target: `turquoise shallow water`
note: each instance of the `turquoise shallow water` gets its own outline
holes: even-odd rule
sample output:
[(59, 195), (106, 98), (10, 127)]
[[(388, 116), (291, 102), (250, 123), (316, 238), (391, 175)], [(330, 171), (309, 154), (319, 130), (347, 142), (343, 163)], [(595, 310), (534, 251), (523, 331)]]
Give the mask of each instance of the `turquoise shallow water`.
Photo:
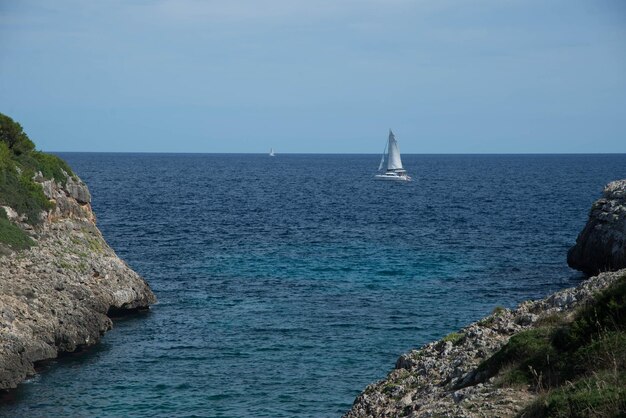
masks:
[(148, 313), (118, 321), (99, 345), (84, 353), (51, 362), (0, 407), (1, 416), (337, 416), (349, 409), (354, 398), (368, 383), (384, 377), (401, 353), (457, 329), (489, 313), (497, 305), (509, 306), (576, 283), (582, 276), (566, 267), (565, 255), (585, 221), (590, 205), (607, 181), (626, 177), (626, 155), (402, 156), (415, 181), (406, 185), (371, 181), (379, 158), (371, 155), (255, 155), (61, 154), (90, 186), (100, 229), (117, 253), (148, 280), (161, 301)]

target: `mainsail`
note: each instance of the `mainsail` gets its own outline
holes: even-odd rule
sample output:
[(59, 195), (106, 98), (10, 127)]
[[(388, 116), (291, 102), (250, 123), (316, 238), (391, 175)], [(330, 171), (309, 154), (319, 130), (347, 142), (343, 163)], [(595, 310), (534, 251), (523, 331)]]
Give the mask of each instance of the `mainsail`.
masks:
[(388, 148), (388, 153), (387, 170), (402, 170), (403, 168), (402, 164), (399, 150), (397, 142), (394, 135), (390, 129), (389, 135)]

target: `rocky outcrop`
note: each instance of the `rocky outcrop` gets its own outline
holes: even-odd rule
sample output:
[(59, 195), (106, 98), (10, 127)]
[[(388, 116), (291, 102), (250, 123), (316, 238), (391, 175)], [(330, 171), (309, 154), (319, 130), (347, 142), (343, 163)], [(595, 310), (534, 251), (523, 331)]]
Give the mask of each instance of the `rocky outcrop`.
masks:
[(34, 178), (42, 185), (45, 195), (55, 203), (54, 209), (41, 214), (43, 222), (36, 228), (31, 227), (13, 211), (6, 210), (10, 217), (30, 233), (36, 245), (27, 250), (0, 256), (0, 389), (12, 388), (33, 373), (36, 362), (56, 357), (59, 352), (72, 352), (79, 348), (95, 344), (113, 324), (107, 313), (145, 308), (156, 302), (156, 298), (144, 280), (124, 263), (105, 242), (95, 223), (95, 217), (90, 206), (91, 197), (87, 188), (76, 176), (68, 177), (66, 184), (44, 179), (39, 175)]
[(459, 417), (514, 416), (538, 396), (537, 392), (521, 386), (509, 387), (498, 385), (496, 379), (480, 375), (479, 365), (506, 344), (511, 336), (549, 320), (554, 315), (568, 315), (576, 308), (591, 300), (593, 296), (626, 274), (625, 270), (603, 273), (587, 280), (576, 287), (560, 291), (542, 300), (523, 302), (516, 310), (499, 309), (489, 316), (441, 340), (424, 346), (401, 356), (396, 363), (396, 368), (384, 380), (370, 385), (358, 396), (349, 412), (345, 414), (344, 418), (369, 417)]
[(491, 315), (438, 341), (403, 355), (397, 360), (395, 369), (382, 381), (369, 385), (357, 398), (345, 418), (368, 417), (477, 417), (494, 416), (501, 417), (517, 415), (539, 395), (537, 391), (523, 385), (503, 385), (481, 365), (508, 342), (511, 337), (525, 330), (544, 326), (552, 321), (571, 318), (574, 310), (592, 300), (595, 295), (626, 275), (626, 179), (607, 184), (602, 198), (593, 204), (587, 225), (578, 237), (576, 245), (568, 252), (568, 264), (589, 274), (603, 272), (583, 282), (577, 287), (560, 291), (542, 300), (524, 302), (514, 310), (498, 309)]
[(626, 180), (620, 180), (609, 183), (605, 188), (602, 197), (592, 205), (587, 224), (579, 235), (574, 246), (569, 250), (567, 259), (569, 266), (590, 275), (603, 271), (611, 271), (626, 267)]

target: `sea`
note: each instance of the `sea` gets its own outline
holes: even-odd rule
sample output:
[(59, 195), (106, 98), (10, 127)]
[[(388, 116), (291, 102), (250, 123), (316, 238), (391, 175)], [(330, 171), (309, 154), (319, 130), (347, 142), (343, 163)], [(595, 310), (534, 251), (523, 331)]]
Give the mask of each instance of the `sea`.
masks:
[(99, 228), (116, 253), (147, 280), (160, 301), (148, 312), (116, 320), (113, 328), (96, 347), (49, 362), (0, 405), (0, 416), (137, 417), (340, 417), (368, 384), (386, 377), (400, 354), (442, 337), (492, 312), (497, 305), (512, 308), (524, 300), (544, 297), (549, 293), (579, 283), (584, 277), (566, 265), (566, 253), (585, 224), (591, 205), (608, 181), (626, 177), (626, 155), (402, 155), (403, 163), (414, 181), (403, 183), (373, 181), (380, 156), (374, 155), (237, 154), (145, 154), (59, 153), (90, 187)]

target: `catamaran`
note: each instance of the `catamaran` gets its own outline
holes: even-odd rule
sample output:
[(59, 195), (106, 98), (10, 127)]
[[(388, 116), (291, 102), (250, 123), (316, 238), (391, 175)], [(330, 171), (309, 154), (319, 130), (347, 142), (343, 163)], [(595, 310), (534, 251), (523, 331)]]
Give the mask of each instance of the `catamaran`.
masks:
[(390, 129), (389, 134), (388, 142), (385, 147), (379, 166), (378, 171), (382, 171), (383, 167), (384, 167), (385, 157), (387, 157), (387, 165), (385, 173), (375, 175), (376, 180), (407, 181), (411, 181), (411, 177), (406, 172), (402, 165), (401, 158), (397, 142), (392, 131)]
[(270, 157), (274, 157), (275, 155), (273, 148), (271, 148), (269, 154)]

